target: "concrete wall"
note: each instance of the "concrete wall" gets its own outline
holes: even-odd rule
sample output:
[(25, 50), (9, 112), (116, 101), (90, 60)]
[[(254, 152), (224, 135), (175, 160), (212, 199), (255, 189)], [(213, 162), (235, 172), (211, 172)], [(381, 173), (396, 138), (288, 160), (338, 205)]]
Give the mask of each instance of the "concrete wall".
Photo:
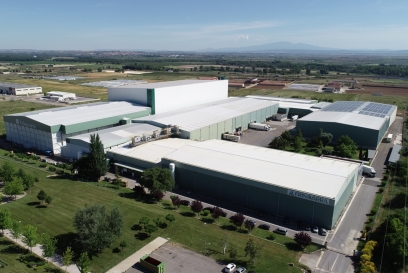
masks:
[(216, 81), (212, 81), (193, 84), (183, 85), (171, 87), (155, 88), (155, 114), (158, 114), (170, 111), (207, 103), (222, 100), (228, 98), (228, 80), (218, 80)]
[[(265, 213), (281, 217), (288, 217), (294, 221), (300, 220), (312, 224), (331, 229), (339, 214), (334, 210), (335, 200), (329, 199), (329, 205), (294, 197), (287, 194), (287, 189), (281, 188), (271, 185), (208, 170), (193, 166), (171, 161), (164, 158), (162, 161), (162, 167), (167, 169), (170, 163), (175, 163), (175, 180), (176, 184), (184, 188), (192, 190), (214, 198), (250, 208)], [(336, 209), (341, 211), (341, 206), (345, 206), (343, 200), (348, 200), (350, 188), (347, 188), (343, 199), (336, 204)], [(353, 189), (353, 180), (346, 182)]]

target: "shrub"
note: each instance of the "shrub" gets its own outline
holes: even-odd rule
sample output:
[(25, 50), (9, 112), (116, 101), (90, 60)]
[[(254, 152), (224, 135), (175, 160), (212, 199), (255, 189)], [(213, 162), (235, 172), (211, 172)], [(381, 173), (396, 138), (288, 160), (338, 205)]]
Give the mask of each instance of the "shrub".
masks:
[(371, 230), (371, 226), (367, 225), (366, 227), (365, 225), (365, 229), (367, 232)]
[(371, 215), (375, 215), (377, 212), (377, 210), (376, 209), (372, 209), (371, 211)]
[(383, 193), (384, 189), (382, 188), (381, 187), (378, 191), (378, 193)]
[(385, 181), (381, 182), (381, 186), (384, 187), (387, 183), (388, 182)]
[(40, 166), (38, 167), (43, 168), (47, 167), (47, 164), (43, 163), (41, 164), (38, 165)]
[(57, 169), (56, 168), (52, 166), (49, 166), (48, 169), (53, 172)]
[(37, 266), (37, 263), (33, 261), (29, 261), (27, 264), (28, 267), (33, 268)]

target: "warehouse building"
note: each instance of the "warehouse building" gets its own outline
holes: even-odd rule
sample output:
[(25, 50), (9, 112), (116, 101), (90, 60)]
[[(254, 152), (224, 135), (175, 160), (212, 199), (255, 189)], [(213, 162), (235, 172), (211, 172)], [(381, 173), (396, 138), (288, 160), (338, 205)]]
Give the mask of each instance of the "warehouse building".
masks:
[(62, 147), (61, 155), (66, 157), (79, 159), (83, 155), (89, 153), (90, 138), (91, 134), (98, 134), (105, 152), (116, 148), (126, 143), (128, 144), (134, 141), (142, 143), (149, 140), (167, 136), (167, 132), (162, 134), (162, 128), (148, 124), (137, 124), (131, 123), (97, 131), (69, 137), (66, 137), (66, 145)]
[(321, 128), (325, 132), (333, 134), (333, 141), (336, 142), (339, 137), (343, 135), (347, 135), (359, 146), (375, 150), (382, 140), (388, 129), (395, 120), (397, 108), (396, 106), (378, 103), (369, 102), (347, 101), (338, 101), (324, 108), (320, 111), (314, 112), (302, 118), (297, 121), (297, 128), (301, 129), (304, 137), (311, 138), (318, 135)]
[(106, 103), (96, 103), (79, 106), (65, 107), (49, 109), (15, 114), (5, 115), (3, 118), (5, 122), (7, 140), (25, 147), (35, 149), (41, 151), (52, 151), (56, 154), (60, 154), (62, 147), (66, 145), (66, 138), (72, 136), (91, 132), (128, 123), (131, 119), (146, 116), (150, 114), (150, 108), (127, 102), (108, 102)]
[(252, 99), (253, 98), (229, 98), (220, 101), (204, 104), (183, 109), (136, 119), (131, 121), (135, 123), (146, 123), (160, 127), (165, 127), (169, 125), (178, 126), (181, 138), (196, 140), (201, 141), (212, 139), (221, 139), (222, 133), (232, 133), (241, 130), (247, 130), (249, 122), (264, 122), (278, 112), (278, 103), (273, 101)]
[(47, 93), (47, 97), (50, 99), (58, 101), (76, 100), (76, 95), (75, 93), (71, 93), (58, 91), (51, 91)]
[(23, 84), (12, 83), (6, 82), (0, 82), (0, 94), (15, 95), (25, 95), (42, 93), (42, 87), (34, 86)]
[(121, 86), (108, 88), (108, 97), (109, 101), (127, 101), (151, 107), (151, 114), (158, 114), (211, 102), (222, 100), (228, 98), (228, 81), (224, 80), (180, 80), (178, 81), (162, 82), (134, 85)]

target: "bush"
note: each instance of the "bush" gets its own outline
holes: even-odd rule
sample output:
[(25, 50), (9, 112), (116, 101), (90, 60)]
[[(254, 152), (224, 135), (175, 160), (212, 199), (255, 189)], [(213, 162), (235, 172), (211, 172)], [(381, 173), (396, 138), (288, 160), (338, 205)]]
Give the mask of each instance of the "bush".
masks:
[(55, 167), (51, 166), (48, 167), (49, 171), (55, 172), (54, 171), (57, 169)]
[(47, 167), (47, 164), (43, 163), (41, 164), (38, 165), (40, 166), (38, 167), (43, 168)]
[(376, 209), (372, 209), (371, 211), (371, 215), (375, 215), (377, 212), (377, 210)]
[(371, 226), (367, 225), (366, 227), (365, 225), (365, 229), (368, 233), (371, 229)]
[(384, 189), (382, 188), (381, 187), (378, 191), (378, 193), (383, 193)]
[(387, 182), (386, 181), (382, 181), (381, 183), (381, 187), (382, 187), (386, 186)]
[(31, 261), (27, 263), (27, 265), (28, 267), (33, 268), (37, 266), (37, 263), (33, 261)]

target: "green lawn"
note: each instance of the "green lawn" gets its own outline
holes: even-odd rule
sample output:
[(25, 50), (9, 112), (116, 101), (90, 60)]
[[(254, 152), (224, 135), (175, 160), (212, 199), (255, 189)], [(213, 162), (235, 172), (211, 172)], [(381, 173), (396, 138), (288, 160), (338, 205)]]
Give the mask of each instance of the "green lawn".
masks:
[[(0, 237), (0, 259), (8, 264), (5, 268), (1, 269), (0, 268), (0, 272), (16, 273), (29, 272), (34, 272), (34, 270), (19, 260), (21, 256), (28, 256), (37, 261), (41, 260), (40, 258), (30, 254), (27, 250), (20, 247), (10, 240), (4, 237)], [(62, 272), (52, 265), (50, 264), (47, 266), (49, 267), (48, 271), (44, 268), (35, 272)]]
[[(225, 232), (229, 234), (230, 242), (237, 245), (239, 251), (238, 264), (246, 266), (259, 272), (299, 272), (299, 270), (288, 266), (288, 263), (293, 263), (299, 266), (298, 259), (300, 254), (298, 246), (289, 238), (277, 239), (275, 241), (287, 240), (288, 244), (284, 246), (261, 239), (254, 238), (263, 247), (262, 256), (257, 262), (255, 266), (246, 265), (248, 258), (244, 257), (244, 247), (251, 235), (235, 231), (231, 231), (215, 224), (206, 224), (201, 220), (188, 213), (181, 214), (175, 211), (169, 206), (145, 203), (135, 200), (131, 193), (122, 192), (118, 194), (116, 190), (105, 187), (99, 187), (91, 183), (78, 182), (64, 179), (46, 177), (50, 173), (36, 168), (34, 164), (33, 168), (26, 167), (26, 171), (40, 178), (40, 182), (36, 183), (35, 187), (23, 198), (5, 205), (10, 209), (13, 218), (25, 224), (29, 223), (36, 226), (39, 234), (46, 232), (58, 238), (61, 245), (72, 240), (72, 234), (75, 230), (72, 223), (75, 212), (86, 205), (97, 204), (105, 204), (109, 209), (117, 206), (124, 215), (125, 225), (123, 236), (109, 248), (104, 250), (98, 257), (93, 257), (91, 272), (104, 272), (115, 265), (158, 236), (169, 238), (173, 242), (198, 252), (203, 252), (205, 237), (208, 244), (207, 248), (208, 252), (214, 259), (229, 262), (228, 257), (221, 254), (220, 240)], [(146, 216), (153, 220), (158, 217), (164, 218), (167, 213), (173, 213), (176, 219), (168, 228), (160, 229), (147, 238), (138, 229), (137, 223), (141, 217)], [(37, 192), (42, 189), (54, 198), (53, 203), (47, 208), (38, 207)], [(117, 253), (116, 249), (122, 239), (129, 243), (124, 251)], [(188, 212), (190, 208), (184, 207), (180, 211)], [(0, 158), (0, 165), (4, 162), (5, 158)], [(11, 161), (18, 168), (18, 163)]]

